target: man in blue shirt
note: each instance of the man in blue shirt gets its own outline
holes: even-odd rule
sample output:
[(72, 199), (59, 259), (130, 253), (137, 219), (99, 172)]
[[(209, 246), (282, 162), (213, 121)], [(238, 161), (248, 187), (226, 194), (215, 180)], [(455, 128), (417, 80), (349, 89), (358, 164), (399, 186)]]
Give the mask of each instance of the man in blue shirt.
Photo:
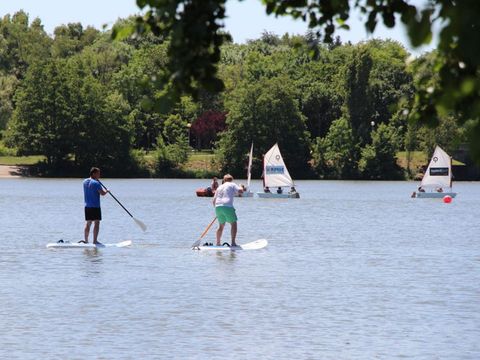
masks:
[(90, 229), (92, 222), (94, 223), (93, 236), (93, 244), (100, 244), (97, 240), (101, 218), (100, 195), (105, 196), (108, 192), (108, 190), (104, 190), (98, 180), (100, 177), (100, 168), (92, 167), (90, 171), (90, 177), (83, 181), (85, 209), (85, 218), (86, 222), (84, 232), (84, 241), (80, 242), (88, 243)]

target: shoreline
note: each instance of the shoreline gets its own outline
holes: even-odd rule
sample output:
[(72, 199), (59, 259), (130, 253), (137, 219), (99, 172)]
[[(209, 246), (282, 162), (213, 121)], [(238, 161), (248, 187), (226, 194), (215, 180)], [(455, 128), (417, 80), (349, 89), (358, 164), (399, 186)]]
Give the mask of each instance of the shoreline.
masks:
[[(81, 176), (42, 176), (31, 174), (31, 165), (10, 165), (0, 164), (0, 179), (39, 178), (81, 178)], [(315, 180), (324, 181), (385, 181), (389, 182), (400, 181), (409, 181), (414, 182), (421, 181), (418, 179), (389, 179), (377, 180), (355, 179), (330, 179), (308, 178), (303, 179), (298, 179), (296, 180), (317, 181)], [(151, 177), (147, 176), (143, 177), (117, 177), (115, 176), (110, 178), (127, 179), (189, 179), (206, 180), (211, 179), (208, 177), (185, 177), (181, 176)], [(480, 180), (474, 179), (463, 179), (457, 180), (454, 182), (475, 182)]]
[(28, 171), (28, 166), (10, 165), (0, 165), (0, 178), (16, 178), (27, 177)]

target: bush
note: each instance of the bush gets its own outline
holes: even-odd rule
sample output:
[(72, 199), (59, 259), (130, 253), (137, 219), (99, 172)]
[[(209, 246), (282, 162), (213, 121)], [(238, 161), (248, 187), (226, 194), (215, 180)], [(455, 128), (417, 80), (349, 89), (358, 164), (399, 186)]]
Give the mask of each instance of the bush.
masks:
[(178, 139), (177, 143), (166, 145), (163, 139), (160, 135), (157, 139), (157, 144), (155, 154), (155, 174), (160, 177), (165, 176), (170, 176), (173, 172), (173, 170), (177, 168), (188, 160), (188, 152), (189, 148), (187, 142), (182, 138)]
[(312, 154), (313, 155), (314, 165), (317, 174), (324, 178), (335, 179), (353, 179), (358, 177), (358, 166), (357, 162), (358, 156), (358, 147), (355, 141), (351, 127), (346, 118), (341, 118), (334, 121), (330, 127), (329, 131), (324, 138), (318, 138), (314, 146)]
[(395, 179), (401, 179), (403, 176), (400, 167), (397, 165), (396, 156), (399, 146), (395, 129), (391, 126), (383, 124), (380, 124), (376, 130), (372, 132), (372, 143), (362, 148), (361, 154), (361, 158), (359, 162), (359, 169), (362, 175), (366, 179), (376, 180)]
[(1, 142), (0, 143), (0, 156), (16, 156), (17, 154), (17, 153), (16, 149), (12, 148), (10, 148), (6, 146)]

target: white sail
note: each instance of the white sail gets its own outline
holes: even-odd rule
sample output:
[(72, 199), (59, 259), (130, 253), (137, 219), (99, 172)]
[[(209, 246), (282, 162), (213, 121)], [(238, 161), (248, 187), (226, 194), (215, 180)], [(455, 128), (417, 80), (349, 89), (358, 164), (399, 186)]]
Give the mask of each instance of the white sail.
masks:
[(277, 143), (264, 155), (264, 186), (269, 187), (287, 187), (295, 186), (292, 179), (284, 162)]
[(247, 172), (247, 189), (250, 189), (251, 175), (251, 171), (253, 155), (253, 144), (252, 142), (251, 149), (249, 155), (248, 169)]
[(452, 175), (451, 170), (451, 159), (449, 155), (442, 149), (438, 146), (436, 146), (435, 150), (421, 183), (421, 187), (451, 187), (451, 179)]

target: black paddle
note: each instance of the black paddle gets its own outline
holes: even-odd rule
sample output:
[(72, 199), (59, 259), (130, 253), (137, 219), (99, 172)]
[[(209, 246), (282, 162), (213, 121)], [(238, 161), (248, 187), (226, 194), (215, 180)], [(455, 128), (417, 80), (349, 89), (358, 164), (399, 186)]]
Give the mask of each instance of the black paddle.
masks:
[[(147, 227), (143, 222), (138, 219), (135, 218), (124, 206), (109, 190), (108, 192), (113, 198), (127, 213), (134, 221), (143, 231), (146, 231)], [(106, 191), (107, 189), (102, 182), (100, 182), (97, 178), (97, 180)]]

